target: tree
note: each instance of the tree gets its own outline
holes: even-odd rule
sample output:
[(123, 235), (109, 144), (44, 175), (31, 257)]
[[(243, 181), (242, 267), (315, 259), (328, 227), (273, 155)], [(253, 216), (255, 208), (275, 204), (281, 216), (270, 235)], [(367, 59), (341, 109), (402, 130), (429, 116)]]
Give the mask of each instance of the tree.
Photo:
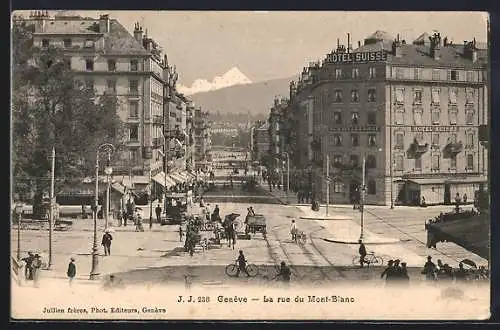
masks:
[(97, 96), (94, 90), (85, 84), (70, 68), (62, 50), (52, 47), (40, 49), (33, 46), (30, 26), (22, 21), (16, 21), (13, 27), (13, 62), (12, 119), (12, 156), (13, 186), (14, 192), (25, 198), (31, 195), (35, 207), (41, 204), (43, 193), (49, 189), (51, 161), (50, 157), (52, 146), (56, 151), (56, 177), (65, 180), (79, 179), (92, 174), (95, 161), (96, 148), (99, 143), (107, 142), (114, 143), (120, 147), (125, 127), (117, 115), (118, 99), (113, 95)]

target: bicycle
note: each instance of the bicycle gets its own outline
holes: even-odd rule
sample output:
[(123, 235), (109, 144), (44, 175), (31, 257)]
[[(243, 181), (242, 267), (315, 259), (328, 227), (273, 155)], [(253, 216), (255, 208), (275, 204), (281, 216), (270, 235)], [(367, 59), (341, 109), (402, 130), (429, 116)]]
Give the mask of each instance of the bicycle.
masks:
[[(238, 273), (239, 267), (237, 259), (235, 262), (226, 266), (225, 271), (226, 275), (230, 276), (231, 277), (235, 277)], [(256, 265), (252, 264), (248, 264), (247, 263), (245, 269), (248, 274), (250, 277), (254, 277), (259, 273), (258, 268)]]
[[(365, 264), (369, 267), (371, 265), (376, 266), (380, 265), (381, 267), (383, 264), (383, 260), (380, 256), (376, 256), (374, 252), (370, 252), (365, 256), (363, 264)], [(352, 261), (353, 265), (358, 266), (360, 266), (360, 256), (355, 256)]]

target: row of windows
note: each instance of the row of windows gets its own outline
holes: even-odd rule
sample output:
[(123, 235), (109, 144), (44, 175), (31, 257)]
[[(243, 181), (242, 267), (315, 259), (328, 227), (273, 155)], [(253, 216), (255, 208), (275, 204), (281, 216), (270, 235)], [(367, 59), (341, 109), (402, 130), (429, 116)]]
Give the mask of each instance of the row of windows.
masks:
[[(139, 81), (136, 79), (129, 79), (129, 94), (136, 95), (140, 94), (139, 93)], [(117, 88), (117, 84), (116, 80), (112, 79), (108, 79), (106, 83), (106, 92), (111, 93), (116, 93)], [(90, 79), (85, 80), (85, 84), (89, 89), (93, 89), (95, 88), (94, 84), (94, 80)]]
[[(107, 70), (111, 72), (115, 72), (117, 69), (117, 65), (116, 60), (112, 59), (108, 59), (107, 62)], [(129, 61), (129, 70), (133, 72), (135, 72), (139, 70), (139, 61), (134, 59)], [(94, 65), (95, 63), (93, 59), (89, 58), (85, 59), (85, 67), (86, 71), (94, 71)]]
[[(353, 68), (349, 70), (344, 70), (340, 68), (334, 68), (336, 69), (330, 71), (329, 74), (329, 79), (334, 79), (332, 78), (339, 79), (345, 78), (352, 79), (359, 79), (361, 78), (359, 70), (359, 68)], [(377, 77), (377, 72), (375, 67), (370, 67), (368, 71), (368, 77), (369, 79), (373, 79)]]
[[(447, 137), (447, 143), (453, 143), (462, 142), (457, 140), (457, 134), (451, 133), (442, 134), (436, 133), (432, 133), (431, 138), (431, 146), (437, 147), (440, 146), (441, 137), (443, 136)], [(466, 137), (465, 142), (465, 147), (470, 148), (474, 147), (475, 141), (475, 136), (474, 132), (466, 132), (465, 137)], [(395, 135), (395, 147), (400, 149), (404, 148), (404, 133), (398, 131)], [(419, 133), (414, 135), (414, 139), (419, 142), (425, 143), (423, 133)]]
[[(333, 112), (333, 124), (337, 125), (341, 125), (344, 124), (343, 117), (341, 112), (337, 111)], [(367, 125), (376, 125), (376, 119), (377, 113), (373, 111), (369, 111), (368, 113), (367, 111)], [(360, 119), (359, 112), (351, 112), (350, 120), (350, 124), (355, 125), (355, 126), (360, 124)]]
[[(394, 155), (394, 171), (405, 171), (404, 165), (404, 161), (405, 159), (404, 155)], [(431, 171), (439, 171), (441, 168), (441, 155), (437, 154), (433, 154), (431, 157)], [(470, 171), (474, 170), (474, 154), (466, 154), (466, 163), (465, 170)], [(449, 170), (457, 170), (457, 156), (455, 155), (449, 158)], [(414, 160), (414, 165), (413, 170), (422, 170), (422, 158), (420, 157), (415, 159)]]
[[(91, 39), (87, 39), (84, 43), (84, 48), (94, 48), (95, 46), (95, 41)], [(68, 38), (64, 39), (63, 40), (63, 47), (66, 48), (71, 48), (73, 45), (72, 39)], [(50, 41), (49, 39), (42, 39), (41, 43), (43, 48), (45, 48), (49, 47), (51, 42)]]
[[(377, 142), (376, 135), (374, 134), (368, 134), (367, 136), (366, 145), (369, 147), (375, 147), (377, 146)], [(342, 134), (333, 134), (332, 137), (333, 142), (333, 146), (340, 147), (338, 146), (343, 146), (343, 138)], [(351, 134), (351, 146), (359, 146), (360, 144), (360, 135), (358, 134)]]
[[(441, 88), (431, 88), (431, 105), (437, 105), (441, 104)], [(401, 105), (405, 104), (405, 88), (396, 88), (394, 95), (395, 103)], [(457, 104), (457, 96), (459, 92), (459, 88), (448, 88), (448, 103), (455, 105)], [(412, 93), (413, 99), (413, 104), (422, 104), (422, 100), (423, 90), (420, 88), (414, 88)], [(473, 104), (475, 97), (475, 90), (471, 88), (465, 88), (465, 104)]]
[[(442, 118), (442, 112), (440, 108), (433, 108), (430, 113), (431, 115), (431, 124), (436, 125), (446, 124), (453, 125), (457, 125), (458, 119), (458, 110), (455, 108), (450, 108), (448, 112), (448, 123), (445, 123)], [(473, 125), (475, 121), (475, 112), (472, 108), (468, 108), (465, 113), (465, 125)], [(409, 124), (405, 122), (405, 113), (400, 111), (396, 110), (394, 114), (394, 123), (397, 125), (402, 125)], [(423, 125), (422, 115), (423, 117), (423, 111), (415, 110), (413, 112), (413, 125)]]
[(427, 69), (425, 73), (423, 68), (409, 68), (393, 67), (392, 72), (392, 77), (398, 79), (421, 80), (446, 81), (457, 81), (478, 82), (478, 71), (453, 70), (433, 69), (432, 68), (432, 72), (428, 71)]
[[(334, 89), (333, 99), (329, 101), (329, 95), (325, 93), (321, 94), (320, 97), (320, 102), (324, 104), (330, 101), (334, 103), (343, 103), (344, 101), (343, 91), (340, 89), (336, 89), (335, 91)], [(376, 89), (372, 88), (373, 89), (368, 89), (367, 94), (367, 102), (376, 102)], [(352, 103), (359, 103), (360, 101), (360, 95), (358, 90), (352, 90), (350, 96), (351, 94), (350, 101)]]
[[(369, 195), (375, 195), (376, 193), (376, 183), (374, 179), (369, 178), (367, 181), (366, 188), (366, 193)], [(333, 187), (333, 192), (336, 193), (344, 193), (346, 188), (344, 183), (341, 183), (343, 182), (337, 180), (332, 183)]]

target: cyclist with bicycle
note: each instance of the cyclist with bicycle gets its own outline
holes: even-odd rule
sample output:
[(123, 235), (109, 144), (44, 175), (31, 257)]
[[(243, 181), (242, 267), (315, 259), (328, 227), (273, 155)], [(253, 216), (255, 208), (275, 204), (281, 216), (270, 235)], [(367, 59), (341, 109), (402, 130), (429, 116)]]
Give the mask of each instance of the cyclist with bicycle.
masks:
[(367, 263), (365, 259), (365, 258), (367, 254), (366, 248), (362, 241), (363, 240), (358, 240), (359, 245), (360, 244), (359, 248), (360, 260), (359, 258), (360, 266), (362, 269), (364, 265), (364, 263)]
[(239, 253), (239, 255), (237, 259), (238, 265), (238, 269), (236, 275), (236, 277), (239, 277), (240, 271), (242, 271), (248, 276), (246, 277), (250, 277), (250, 275), (247, 270), (246, 267), (247, 261), (244, 255), (242, 250), (240, 250)]

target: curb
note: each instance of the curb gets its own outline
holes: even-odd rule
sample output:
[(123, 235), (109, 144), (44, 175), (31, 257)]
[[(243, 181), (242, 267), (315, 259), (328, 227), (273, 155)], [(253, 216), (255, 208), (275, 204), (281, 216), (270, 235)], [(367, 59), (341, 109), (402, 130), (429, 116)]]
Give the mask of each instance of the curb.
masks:
[(353, 219), (351, 217), (333, 216), (301, 216), (300, 219), (309, 220), (331, 220), (348, 221)]
[[(325, 241), (331, 243), (344, 244), (348, 244), (357, 245), (359, 244), (357, 240), (355, 241), (349, 241), (335, 240), (323, 238), (321, 238)], [(378, 245), (397, 244), (402, 242), (399, 240), (388, 241), (382, 242), (370, 242), (365, 240), (363, 243), (366, 244), (374, 245)]]

